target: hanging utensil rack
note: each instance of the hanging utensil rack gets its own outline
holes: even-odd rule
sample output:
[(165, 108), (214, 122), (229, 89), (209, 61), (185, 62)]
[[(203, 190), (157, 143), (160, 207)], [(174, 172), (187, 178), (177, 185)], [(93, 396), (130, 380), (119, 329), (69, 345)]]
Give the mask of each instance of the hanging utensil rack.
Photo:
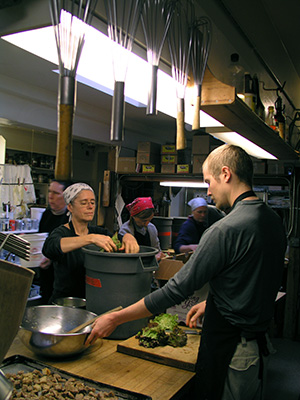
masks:
[(1, 233), (0, 231), (0, 250), (4, 249), (8, 251), (9, 253), (7, 257), (12, 253), (19, 257), (28, 261), (30, 260), (30, 243), (26, 240), (17, 235), (10, 233)]

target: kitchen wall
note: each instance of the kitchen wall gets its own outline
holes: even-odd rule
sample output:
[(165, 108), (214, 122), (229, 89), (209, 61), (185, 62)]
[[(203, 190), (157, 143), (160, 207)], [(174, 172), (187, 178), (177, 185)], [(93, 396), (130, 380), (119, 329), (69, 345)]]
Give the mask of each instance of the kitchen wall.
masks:
[[(107, 170), (107, 158), (109, 147), (84, 141), (74, 140), (73, 143), (73, 181), (78, 182), (82, 181), (91, 185), (97, 194), (98, 192), (98, 188), (99, 182), (103, 180), (103, 173), (106, 168)], [(56, 135), (45, 132), (41, 132), (24, 128), (8, 127), (0, 127), (0, 135), (6, 139), (6, 148), (21, 151), (32, 153), (37, 153), (55, 156), (56, 154)]]

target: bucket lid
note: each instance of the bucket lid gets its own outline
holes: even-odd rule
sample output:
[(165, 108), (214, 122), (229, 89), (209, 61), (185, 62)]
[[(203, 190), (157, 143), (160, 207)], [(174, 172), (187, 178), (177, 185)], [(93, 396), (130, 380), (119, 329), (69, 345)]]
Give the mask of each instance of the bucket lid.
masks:
[(160, 251), (157, 249), (152, 247), (146, 246), (140, 246), (140, 250), (139, 253), (132, 253), (112, 252), (112, 253), (100, 251), (99, 247), (95, 245), (89, 245), (82, 248), (85, 253), (96, 255), (102, 257), (111, 257), (122, 258), (139, 257), (152, 256), (158, 253)]

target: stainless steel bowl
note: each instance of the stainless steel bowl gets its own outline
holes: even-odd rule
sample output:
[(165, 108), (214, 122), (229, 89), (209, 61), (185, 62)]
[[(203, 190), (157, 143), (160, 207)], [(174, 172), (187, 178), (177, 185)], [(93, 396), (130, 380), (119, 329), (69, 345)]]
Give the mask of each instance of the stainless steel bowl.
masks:
[(86, 307), (86, 299), (82, 298), (74, 297), (65, 297), (61, 298), (58, 298), (53, 301), (53, 304), (63, 306), (77, 308), (81, 308), (85, 309)]
[(22, 322), (18, 334), (25, 346), (35, 353), (43, 356), (56, 357), (62, 357), (74, 355), (82, 352), (87, 348), (84, 344), (87, 337), (91, 330), (91, 326), (88, 326), (78, 333), (66, 333), (74, 328), (94, 318), (96, 314), (86, 310), (75, 308), (53, 305), (30, 307), (26, 308)]

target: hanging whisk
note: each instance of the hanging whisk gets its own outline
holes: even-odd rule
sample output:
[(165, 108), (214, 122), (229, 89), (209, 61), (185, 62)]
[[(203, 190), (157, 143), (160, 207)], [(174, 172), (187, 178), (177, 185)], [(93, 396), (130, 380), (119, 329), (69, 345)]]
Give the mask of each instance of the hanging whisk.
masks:
[(188, 77), (192, 39), (192, 28), (195, 15), (194, 4), (192, 0), (181, 0), (175, 2), (175, 8), (167, 36), (169, 45), (172, 67), (172, 75), (176, 84), (177, 106), (177, 128), (176, 145), (177, 151), (186, 148), (186, 143), (184, 125), (184, 105), (185, 93)]
[(76, 100), (76, 74), (84, 43), (86, 26), (91, 23), (92, 16), (98, 0), (82, 0), (78, 1), (72, 0), (50, 0), (50, 12), (55, 35), (58, 54), (59, 75), (58, 108), (58, 126), (57, 145), (55, 169), (55, 178), (63, 180), (70, 179), (72, 175), (72, 134)]
[(196, 88), (196, 98), (194, 116), (193, 122), (192, 129), (195, 130), (200, 128), (200, 119), (201, 97), (203, 79), (207, 64), (210, 49), (211, 41), (211, 25), (210, 20), (206, 17), (201, 17), (195, 21), (192, 28), (193, 34), (193, 38), (191, 54), (192, 65), (194, 81), (194, 84)]
[(129, 56), (132, 48), (137, 27), (140, 20), (144, 0), (104, 0), (107, 18), (108, 28), (108, 37), (112, 40), (113, 50), (113, 68), (115, 81), (114, 88), (110, 136), (110, 141), (122, 141), (124, 138), (124, 96), (125, 82)]
[(162, 51), (170, 24), (174, 9), (175, 1), (171, 2), (168, 0), (146, 0), (144, 4), (141, 19), (143, 29), (145, 37), (147, 49), (147, 56), (148, 64), (151, 65), (151, 81), (148, 93), (148, 98), (146, 114), (149, 115), (153, 115), (157, 114), (156, 103), (157, 105), (157, 77), (158, 67)]

